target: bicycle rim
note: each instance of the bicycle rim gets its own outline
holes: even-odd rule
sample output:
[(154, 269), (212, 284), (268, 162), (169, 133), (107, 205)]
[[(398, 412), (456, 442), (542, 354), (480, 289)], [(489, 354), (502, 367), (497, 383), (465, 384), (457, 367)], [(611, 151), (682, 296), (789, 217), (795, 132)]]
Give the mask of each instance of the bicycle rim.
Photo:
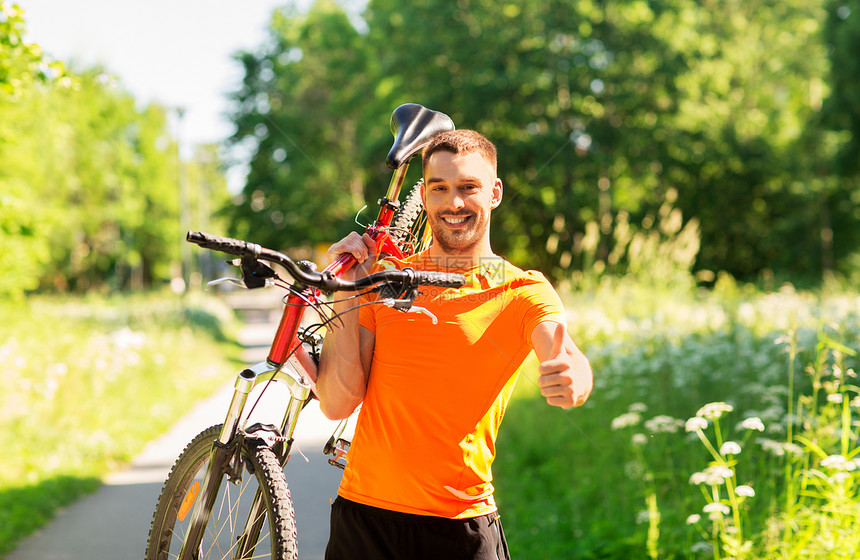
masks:
[[(224, 476), (200, 545), (198, 558), (208, 560), (234, 558), (249, 516), (250, 507), (257, 492), (262, 496), (263, 504), (259, 535), (249, 537), (254, 541), (251, 553), (246, 558), (262, 559), (293, 560), (297, 559), (296, 528), (292, 505), (283, 472), (273, 452), (260, 440), (246, 439), (240, 451), (243, 465), (241, 480), (232, 482)], [(146, 560), (171, 560), (178, 557), (192, 517), (191, 508), (196, 500), (202, 499), (197, 493), (209, 462), (212, 444), (220, 432), (220, 426), (213, 426), (200, 434), (187, 446), (174, 465), (162, 490), (153, 519), (147, 547)]]

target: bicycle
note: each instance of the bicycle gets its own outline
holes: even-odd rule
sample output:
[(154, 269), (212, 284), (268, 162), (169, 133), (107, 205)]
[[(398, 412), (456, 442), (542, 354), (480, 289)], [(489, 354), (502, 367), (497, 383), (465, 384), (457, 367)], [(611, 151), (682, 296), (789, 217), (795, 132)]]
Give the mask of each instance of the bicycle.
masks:
[[(410, 312), (429, 312), (413, 305), (419, 286), (460, 287), (466, 282), (462, 275), (409, 269), (381, 271), (349, 282), (339, 277), (356, 263), (348, 253), (318, 273), (314, 263), (305, 261), (294, 262), (289, 256), (253, 243), (191, 231), (186, 240), (205, 248), (237, 256), (233, 263), (241, 268), (242, 280), (226, 278), (211, 281), (210, 285), (233, 281), (251, 289), (277, 285), (287, 291), (283, 313), (266, 360), (241, 371), (236, 378), (233, 396), (223, 423), (205, 429), (191, 441), (177, 459), (164, 484), (153, 517), (146, 550), (146, 560), (232, 558), (268, 558), (295, 560), (298, 556), (295, 516), (284, 471), (290, 456), (294, 433), (301, 410), (314, 399), (312, 381), (300, 358), (300, 348), (318, 362), (321, 338), (317, 331), (331, 326), (339, 317), (326, 315), (329, 303), (322, 297), (341, 291), (363, 291), (352, 298), (374, 292), (378, 297), (375, 303)], [(377, 244), (377, 254), (386, 253), (401, 258), (427, 244), (428, 236), (419, 237), (420, 223), (415, 224), (421, 209), (416, 186), (401, 206), (398, 202), (410, 160), (436, 133), (454, 128), (449, 117), (414, 103), (398, 107), (391, 115), (391, 130), (395, 138), (385, 163), (394, 171), (386, 195), (378, 201), (380, 208), (377, 220), (366, 228)], [(248, 395), (256, 387), (267, 388), (271, 382), (284, 383), (289, 391), (289, 402), (280, 425), (257, 423), (247, 426)], [(349, 443), (340, 438), (345, 424), (341, 422), (323, 451), (336, 457), (328, 461), (338, 467)], [(308, 327), (301, 327), (304, 313), (310, 307), (326, 320)], [(279, 265), (292, 279), (292, 284), (282, 278), (269, 264)]]

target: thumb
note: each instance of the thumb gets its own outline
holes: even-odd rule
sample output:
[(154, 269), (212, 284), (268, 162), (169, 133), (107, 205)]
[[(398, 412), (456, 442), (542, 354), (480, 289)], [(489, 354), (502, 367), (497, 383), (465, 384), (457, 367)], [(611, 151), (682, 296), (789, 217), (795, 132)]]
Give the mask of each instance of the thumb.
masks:
[(553, 336), (553, 342), (552, 346), (551, 355), (554, 358), (560, 355), (562, 351), (564, 341), (564, 337), (566, 332), (565, 326), (561, 323), (557, 323)]

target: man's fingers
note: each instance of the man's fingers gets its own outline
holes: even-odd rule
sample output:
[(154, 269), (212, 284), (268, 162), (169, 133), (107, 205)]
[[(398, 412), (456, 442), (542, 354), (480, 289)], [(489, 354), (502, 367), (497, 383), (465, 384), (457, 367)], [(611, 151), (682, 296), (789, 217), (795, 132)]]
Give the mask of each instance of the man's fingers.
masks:
[(554, 371), (552, 372), (548, 372), (540, 375), (538, 379), (538, 386), (542, 388), (559, 387), (566, 387), (572, 385), (573, 382), (570, 376), (558, 374)]
[(329, 262), (333, 262), (343, 254), (349, 253), (361, 263), (368, 259), (374, 251), (375, 246), (372, 238), (368, 234), (361, 235), (355, 232), (351, 232), (347, 237), (331, 246), (327, 252), (327, 256)]

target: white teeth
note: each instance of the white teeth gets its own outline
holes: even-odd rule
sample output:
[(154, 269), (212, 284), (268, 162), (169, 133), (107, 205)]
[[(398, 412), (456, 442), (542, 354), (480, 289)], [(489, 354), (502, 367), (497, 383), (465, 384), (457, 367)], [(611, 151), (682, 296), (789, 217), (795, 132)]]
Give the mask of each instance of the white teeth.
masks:
[(457, 218), (453, 218), (449, 217), (450, 218), (445, 218), (445, 221), (451, 224), (459, 224), (465, 221), (466, 217)]

